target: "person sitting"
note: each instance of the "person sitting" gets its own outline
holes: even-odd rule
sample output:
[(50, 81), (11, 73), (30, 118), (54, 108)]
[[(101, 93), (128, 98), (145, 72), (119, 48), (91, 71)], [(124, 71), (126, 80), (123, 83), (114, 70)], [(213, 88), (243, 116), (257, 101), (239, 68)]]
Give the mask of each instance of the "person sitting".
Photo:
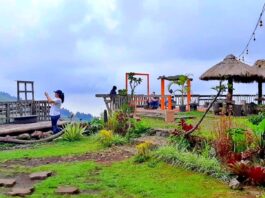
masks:
[(147, 102), (148, 108), (153, 109), (157, 109), (159, 106), (159, 98), (155, 96), (155, 92), (153, 92), (151, 97)]

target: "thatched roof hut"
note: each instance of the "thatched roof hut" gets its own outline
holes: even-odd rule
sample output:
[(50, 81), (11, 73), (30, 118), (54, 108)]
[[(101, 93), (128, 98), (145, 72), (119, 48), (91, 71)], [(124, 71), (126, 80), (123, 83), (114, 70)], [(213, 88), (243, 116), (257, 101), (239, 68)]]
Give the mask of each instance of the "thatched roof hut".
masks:
[(257, 79), (258, 74), (257, 74), (255, 69), (248, 65), (236, 59), (237, 58), (233, 55), (227, 55), (224, 60), (210, 68), (206, 72), (201, 75), (200, 79), (203, 80), (232, 80), (235, 82), (242, 82), (246, 83), (253, 82)]

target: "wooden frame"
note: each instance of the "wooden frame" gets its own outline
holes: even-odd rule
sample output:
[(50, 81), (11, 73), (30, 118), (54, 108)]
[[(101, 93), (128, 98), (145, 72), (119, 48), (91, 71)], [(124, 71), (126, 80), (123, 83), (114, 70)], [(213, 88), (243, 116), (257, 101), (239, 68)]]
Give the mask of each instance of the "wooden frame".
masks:
[[(149, 97), (150, 93), (150, 75), (147, 73), (133, 73), (137, 76), (146, 76), (147, 78), (147, 94)], [(125, 85), (127, 92), (128, 90), (128, 78), (130, 73), (126, 73), (125, 76)]]
[[(29, 101), (34, 101), (34, 82), (32, 81), (17, 81), (17, 101), (22, 101), (20, 100)], [(28, 99), (28, 94), (31, 94), (31, 99)], [(24, 88), (23, 90), (22, 86), (23, 84)], [(24, 100), (22, 96), (24, 95)], [(30, 89), (27, 88), (31, 87), (30, 88)]]

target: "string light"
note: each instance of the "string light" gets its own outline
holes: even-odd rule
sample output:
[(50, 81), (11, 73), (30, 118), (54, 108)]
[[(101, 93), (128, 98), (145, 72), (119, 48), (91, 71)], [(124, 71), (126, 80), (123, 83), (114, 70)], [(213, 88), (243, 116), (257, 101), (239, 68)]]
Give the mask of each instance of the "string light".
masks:
[(249, 54), (249, 46), (252, 40), (253, 41), (255, 42), (256, 40), (256, 32), (258, 27), (262, 27), (263, 25), (262, 17), (265, 11), (265, 3), (264, 3), (263, 7), (257, 22), (255, 26), (254, 30), (251, 35), (250, 38), (247, 43), (245, 47), (244, 49), (243, 47), (243, 49), (239, 56), (238, 56), (240, 60), (240, 57), (242, 57), (242, 59), (241, 60), (244, 61), (244, 54)]

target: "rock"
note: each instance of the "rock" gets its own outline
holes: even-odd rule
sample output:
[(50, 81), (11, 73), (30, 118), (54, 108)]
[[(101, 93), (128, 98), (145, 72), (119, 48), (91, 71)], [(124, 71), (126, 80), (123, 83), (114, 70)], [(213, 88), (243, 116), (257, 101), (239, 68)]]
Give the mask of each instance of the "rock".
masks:
[(31, 139), (31, 136), (27, 133), (22, 133), (24, 134), (19, 134), (21, 135), (17, 136), (18, 139), (23, 140), (27, 140)]
[(78, 188), (74, 187), (64, 187), (60, 186), (62, 187), (58, 187), (56, 191), (56, 193), (61, 194), (66, 194), (70, 195), (75, 194), (79, 194), (79, 192), (80, 192)]
[(231, 180), (229, 184), (229, 187), (234, 190), (242, 190), (243, 188), (242, 184), (235, 178)]
[(46, 138), (52, 135), (53, 133), (49, 131), (47, 132), (43, 132), (43, 137), (41, 138)]
[(32, 136), (30, 137), (34, 138), (39, 139), (43, 136), (43, 132), (41, 131), (36, 131), (30, 135)]
[(32, 194), (34, 191), (34, 187), (30, 187), (26, 188), (13, 188), (12, 191), (7, 193), (8, 195), (13, 196), (24, 196)]
[(46, 178), (51, 176), (52, 174), (52, 172), (50, 171), (46, 171), (42, 172), (34, 173), (30, 174), (30, 176), (29, 176), (31, 180), (42, 180), (46, 179)]
[(16, 184), (16, 180), (14, 179), (0, 179), (0, 186), (8, 187), (12, 187)]

